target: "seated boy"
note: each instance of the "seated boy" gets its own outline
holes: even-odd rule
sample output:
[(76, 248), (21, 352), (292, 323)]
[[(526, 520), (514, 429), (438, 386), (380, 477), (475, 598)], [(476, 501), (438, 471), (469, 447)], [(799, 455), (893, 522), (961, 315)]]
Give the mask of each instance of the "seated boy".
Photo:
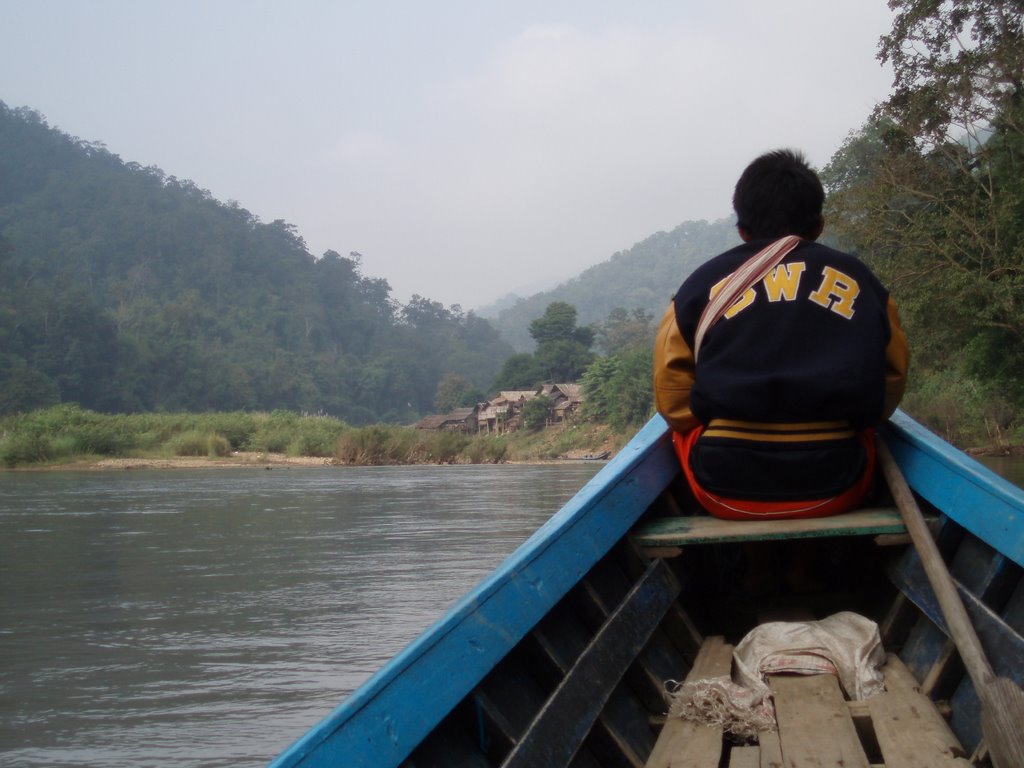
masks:
[[(713, 515), (732, 519), (814, 517), (842, 513), (858, 506), (872, 483), (874, 468), (872, 427), (890, 417), (903, 394), (909, 354), (892, 297), (859, 259), (815, 242), (822, 232), (824, 191), (817, 176), (800, 154), (782, 149), (757, 158), (743, 172), (735, 188), (733, 203), (742, 244), (702, 264), (679, 288), (661, 322), (654, 350), (654, 388), (657, 408), (674, 431), (675, 446), (696, 499)], [(729, 299), (701, 321), (710, 300), (720, 291)]]

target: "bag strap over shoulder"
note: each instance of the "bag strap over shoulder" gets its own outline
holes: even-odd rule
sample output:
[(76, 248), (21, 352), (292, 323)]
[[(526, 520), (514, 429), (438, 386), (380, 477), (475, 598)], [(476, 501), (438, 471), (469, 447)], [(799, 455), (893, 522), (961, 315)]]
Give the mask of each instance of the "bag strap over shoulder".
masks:
[(784, 257), (803, 240), (798, 236), (790, 235), (775, 241), (751, 257), (732, 273), (725, 284), (712, 298), (703, 310), (696, 329), (693, 352), (695, 363), (698, 358), (700, 348), (706, 333), (743, 294), (764, 277), (782, 261)]

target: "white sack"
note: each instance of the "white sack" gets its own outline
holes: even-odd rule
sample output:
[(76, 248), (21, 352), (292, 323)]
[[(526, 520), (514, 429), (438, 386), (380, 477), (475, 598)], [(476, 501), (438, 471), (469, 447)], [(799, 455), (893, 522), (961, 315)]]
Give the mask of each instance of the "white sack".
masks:
[(734, 650), (734, 681), (743, 686), (767, 694), (766, 675), (780, 673), (813, 674), (827, 673), (837, 675), (843, 688), (852, 700), (866, 699), (884, 690), (882, 667), (886, 660), (876, 623), (853, 612), (841, 612), (819, 621), (795, 622), (771, 622), (759, 626), (747, 634)]
[(856, 700), (868, 698), (884, 690), (882, 667), (885, 659), (877, 624), (853, 612), (841, 612), (819, 621), (766, 623), (749, 632), (734, 649), (732, 676), (701, 679), (683, 682), (667, 681), (666, 690), (669, 702), (669, 715), (723, 727), (725, 731), (742, 738), (751, 738), (759, 731), (775, 729), (774, 709), (766, 679), (768, 674), (835, 674), (850, 698)]

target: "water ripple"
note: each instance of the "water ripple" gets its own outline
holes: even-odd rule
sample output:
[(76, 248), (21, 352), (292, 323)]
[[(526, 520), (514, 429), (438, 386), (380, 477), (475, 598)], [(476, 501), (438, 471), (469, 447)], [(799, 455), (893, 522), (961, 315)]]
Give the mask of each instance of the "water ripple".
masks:
[(217, 766), (262, 765), (319, 720), (521, 543), (595, 472), (593, 464), (543, 467), (314, 468), (260, 474), (249, 471), (0, 474), (0, 583), (0, 766)]

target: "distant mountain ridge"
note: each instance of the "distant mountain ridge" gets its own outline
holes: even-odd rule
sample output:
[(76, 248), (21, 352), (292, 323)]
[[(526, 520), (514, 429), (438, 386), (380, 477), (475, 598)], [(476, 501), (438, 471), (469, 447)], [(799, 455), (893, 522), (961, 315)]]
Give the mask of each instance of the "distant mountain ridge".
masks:
[(553, 288), (516, 301), (509, 307), (509, 296), (477, 311), (483, 316), (490, 318), (502, 337), (519, 351), (531, 351), (534, 345), (528, 330), (531, 321), (543, 315), (546, 307), (553, 301), (564, 301), (576, 307), (580, 326), (604, 322), (613, 309), (642, 309), (659, 318), (678, 286), (700, 263), (740, 243), (732, 217), (713, 221), (688, 221), (668, 232), (658, 232), (624, 251), (617, 252), (606, 261), (589, 268), (576, 277)]

